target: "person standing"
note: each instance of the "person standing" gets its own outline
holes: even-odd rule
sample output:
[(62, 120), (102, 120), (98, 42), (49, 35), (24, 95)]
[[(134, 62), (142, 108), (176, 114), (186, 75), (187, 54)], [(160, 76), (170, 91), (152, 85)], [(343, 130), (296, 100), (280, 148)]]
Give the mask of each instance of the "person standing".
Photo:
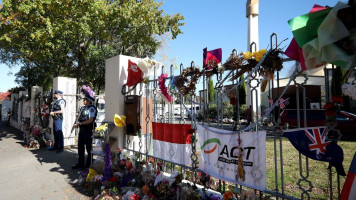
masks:
[[(94, 129), (94, 125), (97, 113), (96, 108), (93, 104), (94, 100), (95, 101), (94, 97), (93, 97), (89, 95), (85, 95), (83, 99), (84, 106), (80, 109), (80, 112), (78, 121), (74, 126), (75, 128), (79, 127), (80, 128), (78, 138), (78, 163), (72, 166), (72, 169), (80, 169), (87, 168), (90, 166), (92, 159), (91, 153), (92, 145), (92, 133)], [(85, 164), (85, 162), (85, 148), (88, 154), (87, 159)]]
[(64, 138), (62, 130), (63, 119), (63, 115), (65, 107), (65, 100), (61, 97), (63, 96), (63, 92), (59, 90), (55, 90), (54, 95), (55, 100), (56, 100), (53, 105), (53, 108), (50, 114), (53, 118), (53, 127), (54, 139), (54, 143), (53, 147), (48, 150), (52, 151), (56, 150), (57, 154), (58, 153), (62, 152), (64, 147)]

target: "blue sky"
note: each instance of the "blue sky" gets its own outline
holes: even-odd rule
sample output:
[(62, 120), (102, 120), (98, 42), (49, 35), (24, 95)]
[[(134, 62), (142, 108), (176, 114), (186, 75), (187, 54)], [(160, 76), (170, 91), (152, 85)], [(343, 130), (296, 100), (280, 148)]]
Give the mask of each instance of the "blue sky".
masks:
[[(174, 64), (178, 65), (182, 63), (186, 66), (190, 65), (193, 60), (197, 66), (202, 66), (202, 49), (206, 47), (210, 50), (217, 48), (222, 48), (223, 52), (223, 62), (225, 62), (233, 49), (237, 49), (239, 52), (247, 50), (247, 28), (246, 7), (246, 1), (238, 0), (222, 0), (218, 1), (208, 0), (166, 0), (162, 7), (165, 13), (171, 14), (180, 13), (185, 17), (185, 26), (182, 27), (183, 34), (178, 36), (175, 40), (168, 41), (168, 47), (165, 52), (169, 59), (168, 64)], [(282, 44), (282, 47), (288, 45), (292, 37), (292, 34), (288, 25), (288, 20), (300, 15), (307, 13), (312, 8), (314, 4), (334, 6), (337, 1), (329, 0), (300, 0), (296, 1), (282, 0), (264, 0), (259, 2), (259, 48), (265, 48), (269, 47), (270, 39), (270, 35), (274, 33), (278, 34), (278, 40), (281, 41), (287, 38), (290, 38)], [(1, 72), (0, 77), (1, 82), (0, 87), (0, 92), (4, 92), (11, 88), (16, 86), (13, 75), (8, 76), (8, 72), (16, 73), (20, 68), (9, 69), (6, 65), (0, 65)], [(287, 74), (288, 69), (284, 69), (281, 73), (282, 76)]]

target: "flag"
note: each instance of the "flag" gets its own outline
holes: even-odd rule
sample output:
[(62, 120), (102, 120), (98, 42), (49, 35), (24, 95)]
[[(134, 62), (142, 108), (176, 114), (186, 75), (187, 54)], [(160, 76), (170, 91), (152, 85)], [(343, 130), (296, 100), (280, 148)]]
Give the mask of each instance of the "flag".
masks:
[(190, 157), (192, 152), (191, 145), (191, 124), (172, 124), (164, 123), (152, 122), (153, 130), (153, 156), (172, 162), (189, 166), (191, 165), (191, 159)]
[[(207, 52), (207, 48), (204, 48), (203, 51), (203, 67), (206, 68), (208, 64), (209, 61), (214, 60), (215, 60), (216, 64), (217, 64), (221, 63), (222, 59), (222, 49), (220, 48), (214, 50), (208, 51)], [(205, 70), (210, 70), (213, 68), (211, 67), (208, 68), (208, 69)]]
[(341, 193), (339, 200), (355, 200), (356, 198), (356, 154), (355, 152), (353, 159), (348, 173), (346, 179), (344, 183), (344, 186)]
[(141, 82), (142, 82), (143, 78), (143, 74), (140, 68), (138, 67), (136, 63), (135, 63), (130, 60), (128, 60), (128, 76), (126, 85), (129, 87), (133, 86)]
[[(201, 150), (201, 155), (199, 163), (199, 169), (205, 173), (219, 179), (257, 189), (262, 191), (266, 189), (266, 159), (265, 155), (266, 149), (266, 131), (250, 132), (240, 133), (241, 144), (240, 148), (242, 151), (242, 165), (239, 164), (239, 152), (238, 143), (239, 135), (233, 132), (209, 127), (209, 129), (201, 125), (197, 124), (198, 139)], [(238, 167), (243, 166), (243, 171), (244, 179), (240, 178)]]
[(328, 162), (336, 168), (338, 174), (344, 176), (346, 175), (342, 164), (343, 160), (343, 151), (341, 147), (334, 142), (328, 141), (326, 137), (327, 131), (327, 127), (323, 126), (321, 127), (302, 128), (296, 129), (291, 129), (284, 131), (284, 135), (286, 136), (295, 148), (302, 154), (309, 158), (320, 161)]
[(288, 22), (293, 34), (296, 43), (302, 50), (302, 52), (296, 50), (296, 44), (293, 42), (291, 49), (287, 48), (286, 55), (291, 56), (292, 59), (298, 59), (302, 64), (302, 69), (315, 69), (329, 63), (343, 67), (354, 66), (356, 62), (352, 53), (348, 52), (350, 48), (346, 46), (339, 45), (339, 41), (344, 40), (352, 44), (356, 39), (356, 32), (353, 32), (349, 22), (341, 16), (344, 16), (343, 11), (351, 7), (347, 3), (339, 2), (333, 7), (324, 8), (319, 6), (312, 10), (310, 13), (293, 18)]
[(287, 99), (280, 98), (280, 108), (283, 109), (289, 104), (289, 98)]

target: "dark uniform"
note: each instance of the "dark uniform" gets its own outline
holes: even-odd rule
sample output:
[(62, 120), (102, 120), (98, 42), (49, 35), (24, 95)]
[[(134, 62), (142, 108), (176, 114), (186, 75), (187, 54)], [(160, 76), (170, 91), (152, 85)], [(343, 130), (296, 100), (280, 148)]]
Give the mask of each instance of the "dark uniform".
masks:
[[(62, 113), (58, 113), (53, 115), (53, 125), (54, 141), (54, 145), (52, 149), (53, 150), (57, 149), (58, 150), (60, 151), (63, 150), (64, 146), (64, 138), (62, 130), (63, 119), (63, 115)], [(58, 111), (65, 108), (65, 100), (61, 98), (60, 97), (53, 105), (53, 112)]]
[[(94, 127), (95, 120), (97, 113), (95, 106), (91, 105), (87, 106), (85, 106), (81, 108), (81, 112), (78, 120), (79, 122), (83, 122), (89, 120), (89, 118), (93, 117), (94, 118), (92, 123), (78, 126), (80, 129), (78, 139), (78, 157), (79, 155), (78, 162), (78, 166), (84, 167), (89, 167), (91, 163), (92, 159), (91, 153), (92, 145), (92, 134)], [(86, 148), (88, 156), (86, 161), (86, 165), (84, 165), (85, 153), (85, 148)]]

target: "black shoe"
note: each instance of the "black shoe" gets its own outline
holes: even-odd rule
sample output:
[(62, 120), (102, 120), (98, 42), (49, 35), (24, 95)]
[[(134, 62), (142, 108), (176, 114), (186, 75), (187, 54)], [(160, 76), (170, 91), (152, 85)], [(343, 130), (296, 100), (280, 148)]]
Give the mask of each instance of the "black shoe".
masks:
[(63, 151), (63, 149), (59, 149), (55, 152), (58, 153), (64, 152)]
[(73, 164), (72, 169), (84, 169), (84, 166), (82, 166), (78, 164), (74, 165)]
[(49, 151), (54, 151), (58, 149), (59, 148), (54, 147), (52, 148), (50, 148)]

